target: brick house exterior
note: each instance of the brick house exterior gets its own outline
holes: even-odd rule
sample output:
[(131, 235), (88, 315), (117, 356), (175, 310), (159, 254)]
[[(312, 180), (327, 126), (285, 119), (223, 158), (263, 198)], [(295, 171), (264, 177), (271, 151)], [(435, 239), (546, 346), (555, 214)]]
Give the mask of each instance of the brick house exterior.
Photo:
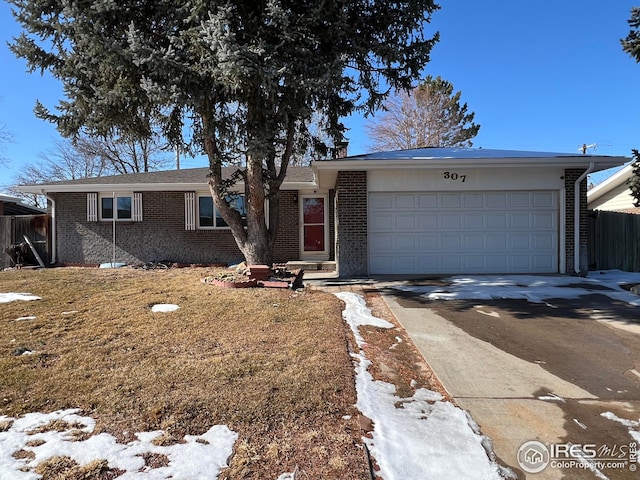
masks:
[[(280, 192), (279, 225), (273, 261), (334, 261), (340, 277), (357, 277), (382, 274), (517, 273), (553, 273), (586, 274), (587, 267), (588, 230), (585, 175), (575, 193), (576, 182), (587, 170), (596, 171), (625, 163), (629, 159), (618, 157), (473, 149), (420, 149), (396, 152), (383, 152), (316, 162), (310, 167), (291, 167)], [(45, 192), (54, 208), (55, 261), (60, 264), (96, 264), (112, 261), (114, 222), (116, 261), (134, 263), (165, 260), (189, 264), (229, 264), (243, 259), (229, 229), (200, 225), (198, 201), (207, 196), (206, 168), (185, 170), (104, 177), (21, 187), (27, 193)], [(124, 195), (132, 204), (130, 217), (109, 222), (96, 213), (102, 198)], [(319, 249), (306, 237), (315, 234)], [(576, 226), (575, 209), (579, 211), (579, 226)]]

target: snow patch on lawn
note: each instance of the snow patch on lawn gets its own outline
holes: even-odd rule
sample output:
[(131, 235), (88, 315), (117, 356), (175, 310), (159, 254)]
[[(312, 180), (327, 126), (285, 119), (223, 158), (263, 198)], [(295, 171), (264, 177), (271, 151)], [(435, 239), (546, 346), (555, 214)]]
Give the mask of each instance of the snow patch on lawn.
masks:
[(393, 324), (372, 316), (362, 296), (347, 292), (335, 294), (346, 304), (342, 315), (353, 330), (359, 349), (353, 356), (357, 361), (356, 372), (357, 408), (373, 421), (372, 438), (362, 437), (380, 469), (379, 475), (386, 480), (403, 479), (474, 480), (514, 478), (513, 473), (496, 463), (489, 439), (480, 434), (478, 426), (466, 412), (443, 400), (440, 394), (426, 389), (418, 389), (411, 398), (396, 397), (396, 387), (392, 384), (375, 380), (367, 370), (371, 363), (366, 357), (363, 347), (365, 342), (357, 329), (363, 325), (372, 325), (384, 328), (393, 328)]
[(8, 303), (14, 301), (26, 301), (39, 300), (42, 298), (28, 293), (0, 293), (0, 303)]
[(157, 304), (152, 306), (151, 311), (155, 313), (166, 313), (175, 311), (179, 309), (179, 306), (174, 304)]
[[(4, 431), (0, 431), (0, 480), (36, 480), (42, 477), (32, 471), (38, 464), (55, 456), (68, 456), (82, 466), (96, 460), (107, 460), (110, 468), (121, 469), (127, 472), (117, 478), (121, 480), (164, 480), (172, 478), (192, 479), (201, 478), (217, 478), (221, 469), (227, 467), (227, 459), (231, 456), (234, 444), (239, 436), (224, 425), (214, 426), (204, 434), (197, 436), (186, 435), (183, 443), (170, 446), (157, 446), (151, 442), (163, 433), (162, 431), (136, 433), (137, 440), (124, 444), (118, 443), (114, 437), (105, 433), (98, 434), (81, 441), (74, 441), (71, 432), (78, 429), (90, 433), (95, 429), (95, 420), (77, 415), (79, 409), (68, 409), (47, 414), (31, 413), (19, 418), (0, 416), (0, 424), (11, 425)], [(168, 465), (156, 468), (146, 467), (142, 455), (146, 453), (165, 455), (169, 460)], [(57, 419), (76, 426), (61, 432), (49, 430), (45, 427)], [(12, 454), (21, 450), (30, 452), (36, 457), (32, 459), (15, 459)]]

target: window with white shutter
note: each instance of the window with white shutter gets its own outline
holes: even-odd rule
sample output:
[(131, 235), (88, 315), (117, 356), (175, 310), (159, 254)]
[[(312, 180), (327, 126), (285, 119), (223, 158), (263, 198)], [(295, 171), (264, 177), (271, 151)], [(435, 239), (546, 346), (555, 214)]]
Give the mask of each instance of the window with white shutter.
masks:
[(98, 197), (97, 193), (87, 193), (87, 222), (98, 222)]
[(185, 192), (185, 230), (196, 230), (196, 218), (197, 214), (196, 203), (196, 196), (195, 192)]
[(132, 216), (132, 220), (138, 222), (143, 220), (142, 197), (142, 192), (137, 192), (133, 194)]

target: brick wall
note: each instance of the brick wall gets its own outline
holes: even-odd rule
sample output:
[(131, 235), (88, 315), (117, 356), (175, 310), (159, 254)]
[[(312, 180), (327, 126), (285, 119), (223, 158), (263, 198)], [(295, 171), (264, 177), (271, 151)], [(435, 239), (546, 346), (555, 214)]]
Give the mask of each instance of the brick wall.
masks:
[[(185, 230), (185, 207), (184, 192), (143, 192), (143, 222), (116, 222), (116, 262), (135, 263), (164, 260), (182, 263), (230, 263), (243, 259), (230, 230)], [(87, 222), (87, 193), (55, 194), (56, 206), (58, 263), (85, 264), (98, 264), (112, 261), (112, 221)], [(297, 206), (294, 192), (281, 192), (280, 230), (276, 242), (275, 261), (299, 260), (299, 242)]]
[[(565, 209), (566, 207), (565, 226), (566, 262), (566, 273), (570, 275), (575, 274), (574, 263), (574, 255), (575, 251), (574, 244), (575, 217), (574, 213), (575, 203), (575, 182), (583, 173), (585, 169), (566, 169), (564, 177), (565, 183)], [(580, 254), (579, 269), (582, 274), (586, 274), (588, 270), (588, 226), (587, 203), (586, 195), (587, 189), (587, 178), (580, 183), (580, 237), (579, 244)]]
[(299, 217), (298, 196), (297, 192), (291, 191), (280, 191), (280, 210), (278, 231), (276, 237), (276, 247), (274, 250), (274, 262), (281, 263), (291, 260), (299, 259), (300, 253), (300, 244)]
[(335, 194), (337, 207), (336, 214), (336, 228), (337, 232), (336, 245), (336, 258), (338, 265), (339, 275), (343, 277), (364, 276), (368, 274), (367, 218), (367, 171), (340, 171), (337, 177)]

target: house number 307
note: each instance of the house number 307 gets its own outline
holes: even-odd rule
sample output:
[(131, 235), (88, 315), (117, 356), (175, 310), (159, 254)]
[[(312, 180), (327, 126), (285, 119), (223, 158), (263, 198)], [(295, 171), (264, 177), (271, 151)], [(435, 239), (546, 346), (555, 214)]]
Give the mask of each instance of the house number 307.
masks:
[(452, 172), (446, 171), (442, 174), (445, 180), (455, 181), (459, 181), (463, 183), (465, 182), (466, 178), (466, 174), (460, 174), (456, 172)]

